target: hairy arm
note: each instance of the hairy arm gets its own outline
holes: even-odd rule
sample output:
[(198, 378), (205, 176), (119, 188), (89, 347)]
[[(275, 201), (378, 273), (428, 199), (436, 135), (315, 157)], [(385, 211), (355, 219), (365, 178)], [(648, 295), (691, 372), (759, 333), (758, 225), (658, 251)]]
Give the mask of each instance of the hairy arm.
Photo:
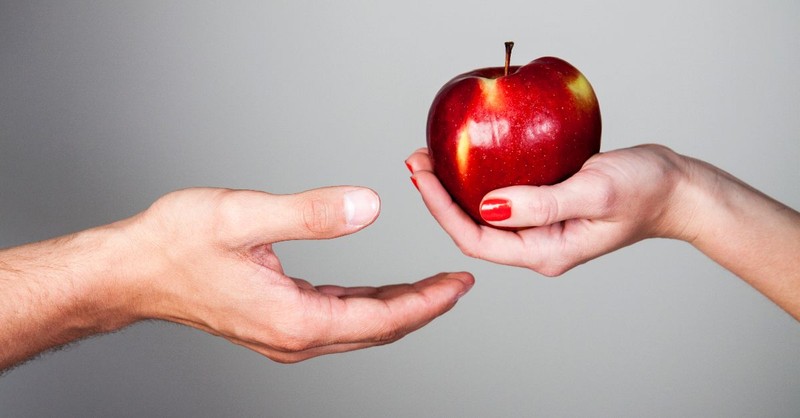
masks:
[(114, 232), (118, 227), (111, 226), (84, 231), (71, 235), (0, 251), (0, 353), (0, 371), (36, 354), (94, 334), (116, 330), (133, 322), (134, 318), (127, 306), (130, 296), (118, 274), (123, 265), (115, 261), (125, 250), (125, 245)]

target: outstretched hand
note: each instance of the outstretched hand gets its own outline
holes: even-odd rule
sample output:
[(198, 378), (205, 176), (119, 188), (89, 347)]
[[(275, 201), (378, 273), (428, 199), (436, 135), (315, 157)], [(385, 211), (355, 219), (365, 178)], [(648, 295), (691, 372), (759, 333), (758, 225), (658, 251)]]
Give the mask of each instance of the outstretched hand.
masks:
[(503, 230), (476, 224), (451, 198), (434, 174), (431, 160), (425, 148), (413, 153), (406, 162), (429, 211), (465, 254), (497, 263), (526, 267), (548, 276), (559, 275), (584, 262), (648, 237), (681, 235), (686, 220), (668, 210), (672, 196), (679, 184), (676, 167), (682, 163), (666, 148), (654, 144), (594, 155), (578, 173), (561, 183), (551, 186), (513, 186), (492, 191), (483, 198), (482, 208), (496, 213), (500, 207), (504, 219), (492, 221), (498, 217), (483, 216), (493, 226), (522, 228), (516, 231)]
[(208, 189), (191, 189), (170, 194), (158, 201), (136, 221), (140, 246), (159, 249), (150, 254), (164, 254), (147, 287), (160, 290), (154, 298), (159, 301), (146, 316), (159, 317), (192, 326), (224, 337), (280, 362), (293, 362), (324, 354), (346, 351), (392, 342), (417, 329), (452, 308), (460, 296), (472, 286), (473, 278), (468, 274), (440, 274), (412, 284), (350, 288), (331, 285), (314, 286), (307, 281), (287, 276), (272, 248), (273, 243), (288, 240), (329, 239), (356, 232), (372, 223), (379, 213), (379, 197), (370, 189), (351, 187), (330, 187), (293, 195), (273, 195), (261, 192)]
[[(274, 195), (262, 192), (220, 189), (187, 189), (171, 193), (156, 201), (149, 209), (129, 219), (62, 237), (0, 251), (0, 371), (43, 351), (94, 334), (116, 330), (143, 319), (161, 319), (192, 326), (251, 349), (279, 362), (296, 362), (320, 355), (352, 350), (394, 342), (449, 310), (475, 281), (469, 273), (439, 274), (414, 283), (372, 287), (315, 286), (305, 280), (286, 275), (271, 245), (286, 240), (334, 238), (356, 232), (372, 223), (379, 213), (379, 198), (372, 190), (355, 187), (331, 187), (290, 195)], [(353, 255), (355, 272), (359, 260)]]

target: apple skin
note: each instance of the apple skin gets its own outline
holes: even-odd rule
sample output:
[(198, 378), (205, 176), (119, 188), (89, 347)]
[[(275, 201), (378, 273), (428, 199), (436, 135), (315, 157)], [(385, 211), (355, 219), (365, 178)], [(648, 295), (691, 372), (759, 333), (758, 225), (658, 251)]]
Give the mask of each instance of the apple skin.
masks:
[(504, 67), (484, 68), (461, 74), (445, 84), (435, 96), (427, 119), (427, 143), (435, 174), (457, 204), (479, 224), (488, 225), (481, 217), (479, 209), (482, 198), (492, 190), (514, 185), (551, 185), (562, 181), (576, 173), (589, 158), (600, 151), (601, 121), (598, 101), (590, 84), (580, 71), (562, 59), (543, 56), (523, 66), (511, 66), (506, 76)]

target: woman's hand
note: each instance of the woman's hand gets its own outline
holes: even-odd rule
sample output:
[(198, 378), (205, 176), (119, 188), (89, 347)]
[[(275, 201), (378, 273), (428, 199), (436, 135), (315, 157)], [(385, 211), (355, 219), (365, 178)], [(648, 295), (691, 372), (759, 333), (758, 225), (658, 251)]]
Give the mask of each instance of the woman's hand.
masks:
[(494, 226), (523, 228), (514, 232), (478, 225), (454, 203), (433, 172), (431, 161), (425, 149), (414, 152), (406, 162), (413, 174), (412, 179), (416, 184), (429, 211), (465, 254), (497, 263), (526, 267), (548, 276), (559, 275), (582, 263), (643, 239), (655, 237), (680, 239), (688, 242), (764, 294), (796, 318), (800, 320), (800, 214), (749, 186), (727, 173), (707, 163), (677, 154), (665, 147), (657, 145), (644, 145), (598, 154), (589, 159), (578, 173), (558, 184), (550, 186), (515, 186), (492, 191), (483, 198), (481, 209), (484, 218)]
[(431, 161), (425, 148), (413, 153), (407, 161), (426, 205), (434, 217), (465, 254), (497, 263), (526, 267), (549, 276), (559, 275), (586, 261), (646, 238), (658, 236), (679, 236), (686, 227), (687, 217), (674, 212), (674, 195), (680, 186), (682, 163), (679, 157), (664, 147), (647, 145), (629, 149), (594, 155), (575, 176), (559, 184), (551, 186), (515, 186), (492, 191), (484, 197), (481, 208), (485, 220), (495, 226), (522, 228), (515, 232), (478, 225), (455, 204), (433, 173)]

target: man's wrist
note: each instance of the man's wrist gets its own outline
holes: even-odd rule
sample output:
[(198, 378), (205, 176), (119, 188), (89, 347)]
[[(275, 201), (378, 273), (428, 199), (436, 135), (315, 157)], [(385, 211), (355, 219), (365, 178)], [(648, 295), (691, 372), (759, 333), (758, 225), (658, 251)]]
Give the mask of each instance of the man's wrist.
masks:
[(58, 290), (61, 300), (53, 300), (69, 323), (64, 331), (79, 338), (93, 334), (113, 331), (129, 325), (137, 320), (132, 298), (136, 293), (130, 275), (132, 250), (127, 244), (127, 240), (120, 226), (112, 225), (93, 228), (47, 242), (41, 245), (53, 245), (53, 259), (43, 259), (39, 277), (30, 277), (30, 280), (36, 281), (42, 286)]
[(8, 249), (0, 252), (0, 320), (4, 324), (0, 334), (0, 344), (3, 348), (0, 358), (0, 369), (11, 365), (38, 353), (96, 334), (117, 330), (138, 320), (130, 304), (131, 287), (120, 272), (127, 263), (121, 255), (125, 248), (124, 239), (116, 226), (96, 228), (61, 237)]

